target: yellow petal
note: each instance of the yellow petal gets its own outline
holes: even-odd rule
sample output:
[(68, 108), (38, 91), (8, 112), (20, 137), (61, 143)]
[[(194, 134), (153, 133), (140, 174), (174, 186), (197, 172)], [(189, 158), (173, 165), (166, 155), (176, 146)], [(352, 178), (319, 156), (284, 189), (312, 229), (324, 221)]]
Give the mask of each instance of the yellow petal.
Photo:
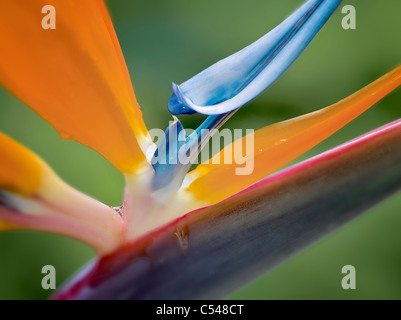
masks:
[(23, 196), (30, 196), (38, 189), (41, 183), (42, 167), (37, 157), (24, 147), (0, 132), (0, 189), (6, 190), (15, 193), (17, 193)]
[[(101, 154), (123, 173), (134, 172), (139, 163), (145, 159), (141, 149), (147, 140), (147, 131), (131, 83), (127, 68), (107, 10), (102, 0), (87, 0), (83, 1), (73, 0), (14, 0), (0, 2), (0, 36), (2, 44), (0, 52), (0, 82), (9, 90), (56, 128), (63, 138), (76, 140)], [(56, 29), (42, 29), (42, 19), (47, 15), (41, 12), (44, 5), (53, 5), (56, 11)]]
[(67, 235), (85, 241), (102, 253), (108, 252), (119, 246), (125, 240), (125, 226), (121, 217), (114, 209), (99, 202), (79, 192), (62, 181), (48, 166), (44, 161), (27, 149), (4, 134), (0, 133), (0, 230), (26, 229), (50, 231)]
[(15, 225), (7, 222), (3, 221), (0, 220), (0, 230), (10, 230), (8, 231), (18, 229)]
[[(253, 156), (254, 164), (254, 171), (249, 175), (236, 175), (236, 169), (244, 166), (238, 165), (232, 160), (232, 164), (211, 164), (201, 164), (188, 175), (189, 180), (195, 179), (187, 189), (197, 199), (214, 203), (218, 202), (244, 189), (284, 166), (322, 141), (327, 138), (373, 105), (401, 84), (401, 65), (366, 87), (347, 98), (321, 110), (263, 128), (255, 132), (254, 139), (254, 152)], [(231, 147), (235, 150), (246, 150), (246, 140), (242, 138), (233, 142)], [(228, 146), (212, 159), (220, 156), (224, 160), (224, 151)]]

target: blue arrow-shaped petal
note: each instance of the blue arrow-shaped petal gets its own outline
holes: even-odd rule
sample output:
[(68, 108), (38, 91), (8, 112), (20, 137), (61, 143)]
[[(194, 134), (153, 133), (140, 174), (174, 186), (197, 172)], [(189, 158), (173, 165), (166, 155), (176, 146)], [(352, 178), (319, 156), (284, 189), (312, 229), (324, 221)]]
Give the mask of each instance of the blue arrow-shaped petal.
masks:
[(192, 113), (197, 112), (209, 115), (215, 115), (229, 112), (242, 106), (254, 98), (276, 81), (291, 64), (295, 61), (339, 5), (342, 0), (309, 0), (276, 28), (246, 48), (222, 60), (180, 85), (173, 84), (174, 93), (171, 97), (168, 106), (170, 112), (174, 114)]

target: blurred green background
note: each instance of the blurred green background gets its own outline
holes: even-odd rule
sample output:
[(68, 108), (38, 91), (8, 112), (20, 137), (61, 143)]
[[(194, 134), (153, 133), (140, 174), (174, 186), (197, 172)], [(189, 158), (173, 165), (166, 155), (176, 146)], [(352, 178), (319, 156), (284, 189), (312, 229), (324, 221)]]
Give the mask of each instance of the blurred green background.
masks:
[[(304, 1), (300, 0), (201, 0), (113, 0), (108, 3), (131, 75), (137, 97), (143, 109), (145, 120), (149, 128), (165, 128), (171, 118), (166, 107), (171, 91), (171, 81), (181, 83), (218, 60), (248, 45), (279, 23)], [(298, 60), (277, 83), (253, 102), (240, 110), (227, 124), (228, 128), (257, 128), (315, 110), (338, 101), (369, 83), (399, 64), (401, 60), (401, 44), (399, 40), (401, 4), (400, 0), (349, 0), (341, 3), (354, 5), (357, 13), (357, 30), (343, 30), (341, 26), (342, 14), (339, 8), (326, 25)], [(364, 215), (228, 297), (238, 299), (401, 299), (401, 194), (399, 193)], [(120, 205), (124, 181), (120, 173), (99, 155), (73, 141), (62, 141), (52, 127), (4, 90), (0, 88), (0, 130), (19, 141), (43, 157), (63, 179), (80, 190), (110, 205)], [(56, 266), (58, 286), (85, 263), (94, 257), (94, 251), (86, 245), (65, 237), (37, 232), (12, 232), (0, 234), (0, 299), (45, 299), (51, 293), (41, 288), (41, 268), (48, 264)], [(328, 149), (401, 116), (401, 89), (387, 97), (359, 118), (302, 157), (304, 159)], [(348, 264), (355, 265), (357, 273), (357, 290), (346, 291), (341, 288), (341, 267)], [(194, 127), (202, 121), (200, 116), (180, 116), (186, 127)]]

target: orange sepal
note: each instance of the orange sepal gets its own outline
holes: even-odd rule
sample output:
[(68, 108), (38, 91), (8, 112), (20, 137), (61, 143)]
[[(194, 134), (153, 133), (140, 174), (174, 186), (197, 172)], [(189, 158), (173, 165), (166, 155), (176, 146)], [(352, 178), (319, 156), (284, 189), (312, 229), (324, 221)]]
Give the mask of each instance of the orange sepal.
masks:
[[(0, 2), (0, 34), (3, 45), (0, 51), (0, 82), (9, 90), (56, 128), (60, 135), (66, 139), (74, 139), (100, 153), (123, 173), (133, 172), (145, 158), (141, 150), (147, 139), (147, 131), (130, 80), (121, 50), (105, 5), (102, 0), (88, 0), (84, 1), (68, 0), (14, 0)], [(42, 20), (47, 15), (41, 11), (46, 4), (55, 7), (56, 29), (42, 29)]]
[(233, 164), (213, 164), (213, 159), (219, 157), (223, 163), (225, 149), (230, 147), (234, 150), (241, 150), (246, 150), (246, 139), (242, 138), (235, 141), (231, 146), (227, 146), (218, 154), (208, 161), (209, 163), (200, 164), (196, 169), (189, 173), (189, 178), (194, 180), (186, 190), (193, 194), (196, 199), (216, 203), (239, 192), (289, 163), (324, 140), (372, 106), (382, 98), (395, 89), (401, 84), (401, 65), (371, 84), (345, 99), (333, 105), (317, 111), (263, 128), (254, 133), (254, 153), (248, 157), (253, 157), (254, 169), (250, 175), (236, 175), (236, 169), (242, 167), (231, 160)]
[(41, 182), (42, 168), (40, 162), (36, 156), (27, 149), (2, 133), (0, 133), (0, 189), (19, 194), (23, 196), (28, 196), (34, 193), (39, 187)]

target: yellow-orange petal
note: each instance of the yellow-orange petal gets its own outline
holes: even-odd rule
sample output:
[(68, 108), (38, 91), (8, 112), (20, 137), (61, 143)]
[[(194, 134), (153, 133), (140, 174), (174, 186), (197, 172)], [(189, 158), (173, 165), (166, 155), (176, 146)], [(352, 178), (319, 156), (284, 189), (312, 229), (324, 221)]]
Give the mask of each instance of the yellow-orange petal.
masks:
[(39, 187), (41, 182), (42, 168), (38, 158), (27, 149), (2, 133), (0, 133), (0, 189), (6, 190), (24, 196), (28, 196), (34, 193)]
[(7, 230), (9, 231), (18, 229), (14, 224), (3, 221), (0, 220), (0, 231), (3, 230)]
[(102, 253), (108, 252), (119, 246), (125, 239), (125, 226), (121, 217), (114, 209), (99, 202), (79, 192), (62, 181), (49, 167), (45, 162), (29, 150), (0, 132), (0, 230), (28, 229), (49, 231), (64, 234), (85, 241)]
[[(322, 141), (327, 138), (373, 105), (401, 84), (401, 65), (371, 84), (345, 99), (335, 104), (320, 110), (289, 120), (266, 127), (255, 132), (254, 137), (254, 152), (247, 161), (254, 160), (254, 169), (251, 175), (236, 175), (236, 169), (244, 165), (236, 165), (233, 159), (231, 164), (213, 164), (213, 158), (224, 159), (224, 151), (228, 146), (210, 160), (210, 164), (203, 163), (187, 175), (190, 180), (194, 180), (186, 190), (193, 194), (196, 199), (216, 203), (244, 189), (284, 166)], [(231, 147), (235, 150), (246, 150), (246, 139), (242, 138), (233, 142)]]
[[(122, 172), (126, 173), (133, 172), (145, 158), (140, 148), (147, 142), (147, 130), (142, 118), (142, 114), (135, 97), (126, 65), (106, 7), (102, 0), (87, 0), (83, 1), (73, 0), (14, 0), (0, 2), (0, 38), (2, 43), (0, 53), (0, 82), (9, 90), (56, 128), (62, 138), (76, 140), (100, 153)], [(56, 29), (42, 29), (42, 19), (48, 14), (41, 11), (45, 5), (53, 5), (56, 13)]]

